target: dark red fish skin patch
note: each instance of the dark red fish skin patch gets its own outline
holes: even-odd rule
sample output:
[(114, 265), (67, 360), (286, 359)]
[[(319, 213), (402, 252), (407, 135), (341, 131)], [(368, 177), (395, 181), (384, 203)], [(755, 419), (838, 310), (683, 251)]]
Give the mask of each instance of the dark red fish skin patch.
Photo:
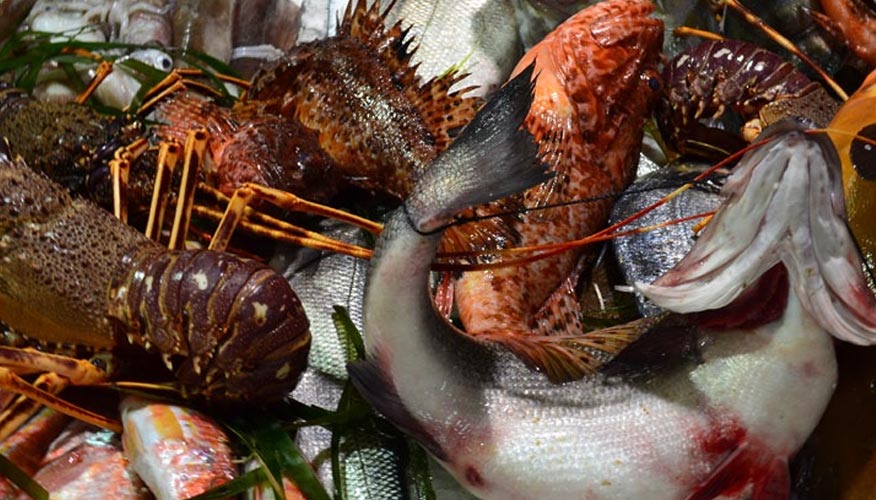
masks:
[(718, 457), (723, 455), (709, 476), (695, 487), (686, 500), (709, 500), (719, 497), (738, 497), (751, 487), (751, 500), (787, 500), (790, 495), (790, 476), (786, 461), (758, 439), (748, 435), (746, 430), (737, 421), (716, 422), (707, 433), (699, 437), (695, 441), (706, 456)]
[(485, 486), (485, 482), (478, 469), (473, 466), (468, 466), (465, 470), (465, 478), (468, 483), (474, 488), (480, 489)]

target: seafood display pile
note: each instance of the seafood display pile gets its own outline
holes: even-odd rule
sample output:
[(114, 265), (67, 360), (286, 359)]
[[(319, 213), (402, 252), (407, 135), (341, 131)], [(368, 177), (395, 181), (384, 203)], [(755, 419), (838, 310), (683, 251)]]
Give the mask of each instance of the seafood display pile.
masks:
[(862, 0), (746, 2), (734, 0), (236, 0), (149, 0), (111, 1), (0, 0), (0, 493), (4, 498), (701, 499), (876, 498), (876, 347), (876, 191), (876, 39), (876, 10)]

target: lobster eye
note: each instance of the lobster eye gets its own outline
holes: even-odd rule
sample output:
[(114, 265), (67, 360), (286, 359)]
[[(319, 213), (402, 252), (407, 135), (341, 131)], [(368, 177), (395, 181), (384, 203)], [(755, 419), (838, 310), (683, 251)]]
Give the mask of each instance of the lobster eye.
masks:
[(865, 180), (870, 181), (876, 180), (876, 124), (872, 124), (860, 129), (852, 141), (850, 148), (850, 153), (852, 165), (859, 176)]
[(656, 92), (660, 90), (661, 86), (661, 82), (658, 76), (651, 76), (648, 80), (648, 85), (651, 90)]

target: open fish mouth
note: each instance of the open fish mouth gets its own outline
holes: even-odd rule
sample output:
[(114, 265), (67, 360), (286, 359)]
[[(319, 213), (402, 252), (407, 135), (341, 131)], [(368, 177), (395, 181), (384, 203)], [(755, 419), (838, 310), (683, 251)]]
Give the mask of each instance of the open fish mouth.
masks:
[(717, 309), (727, 306), (769, 269), (780, 263), (787, 268), (792, 288), (805, 308), (823, 328), (839, 339), (861, 345), (876, 343), (876, 302), (867, 285), (864, 263), (847, 223), (839, 159), (833, 146), (824, 134), (807, 134), (797, 122), (782, 122), (764, 132), (759, 140), (765, 143), (746, 154), (726, 182), (722, 192), (727, 198), (690, 252), (671, 270), (651, 284), (637, 283), (636, 287), (656, 304), (673, 311), (685, 313)]

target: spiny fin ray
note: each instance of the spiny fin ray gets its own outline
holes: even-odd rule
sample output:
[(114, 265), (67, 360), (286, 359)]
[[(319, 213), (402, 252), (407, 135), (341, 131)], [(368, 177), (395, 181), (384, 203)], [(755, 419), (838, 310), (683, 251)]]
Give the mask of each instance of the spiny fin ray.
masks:
[(517, 332), (497, 332), (478, 334), (476, 338), (497, 343), (509, 349), (530, 367), (542, 372), (555, 384), (579, 379), (585, 376), (594, 374), (602, 366), (663, 319), (658, 318), (644, 318), (625, 324), (576, 335), (543, 336)]

